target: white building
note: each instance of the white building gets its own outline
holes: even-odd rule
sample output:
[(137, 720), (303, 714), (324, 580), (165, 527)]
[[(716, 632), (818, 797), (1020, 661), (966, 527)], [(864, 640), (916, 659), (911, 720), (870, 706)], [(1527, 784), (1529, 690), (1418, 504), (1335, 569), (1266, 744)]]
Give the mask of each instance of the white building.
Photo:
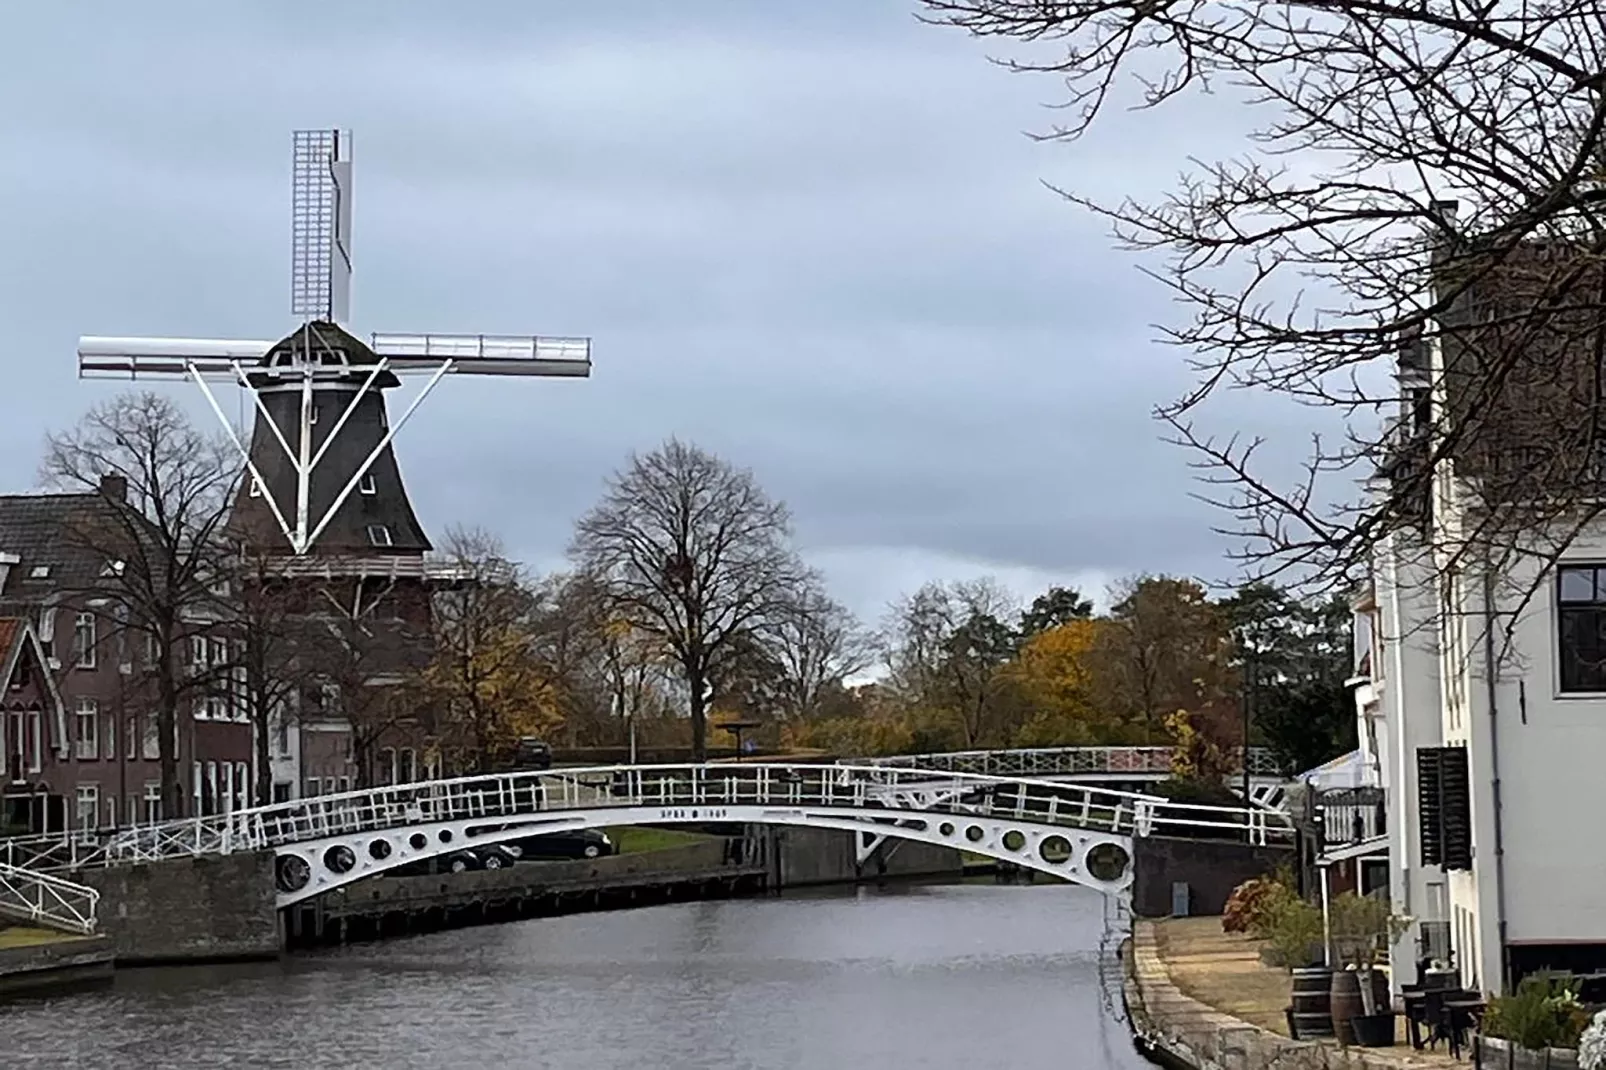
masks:
[[(1504, 991), (1521, 975), (1546, 967), (1586, 972), (1606, 969), (1606, 639), (1606, 519), (1585, 524), (1556, 561), (1550, 554), (1513, 555), (1507, 545), (1496, 568), (1479, 568), (1480, 548), (1463, 540), (1481, 502), (1467, 463), (1454, 454), (1436, 462), (1417, 527), (1400, 526), (1375, 549), (1370, 593), (1357, 604), (1357, 638), (1367, 649), (1356, 692), (1363, 751), (1387, 794), (1391, 894), (1395, 912), (1419, 919), (1394, 950), (1394, 983), (1414, 981), (1419, 956), (1442, 957), (1446, 942), (1467, 988)], [(1435, 342), (1401, 355), (1402, 439), (1433, 432), (1448, 401), (1443, 347)]]

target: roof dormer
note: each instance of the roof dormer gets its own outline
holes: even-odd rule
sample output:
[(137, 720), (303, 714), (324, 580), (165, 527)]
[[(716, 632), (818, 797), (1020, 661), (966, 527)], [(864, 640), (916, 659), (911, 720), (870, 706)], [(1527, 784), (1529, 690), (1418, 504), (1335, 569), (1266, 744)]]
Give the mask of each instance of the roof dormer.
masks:
[(20, 563), (20, 556), (16, 554), (0, 551), (0, 594), (4, 593), (12, 570)]

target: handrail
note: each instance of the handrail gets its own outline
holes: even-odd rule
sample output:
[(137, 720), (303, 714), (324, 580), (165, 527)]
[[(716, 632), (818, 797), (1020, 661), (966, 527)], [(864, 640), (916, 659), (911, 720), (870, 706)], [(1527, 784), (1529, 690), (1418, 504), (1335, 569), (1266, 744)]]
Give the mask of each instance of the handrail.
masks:
[(96, 889), (46, 873), (0, 863), (0, 914), (28, 923), (89, 936), (96, 931), (98, 920), (97, 913), (100, 894)]
[[(1051, 775), (1100, 774), (1169, 775), (1176, 750), (1166, 746), (1110, 746), (1080, 747), (1062, 747), (940, 752), (857, 759), (842, 759), (842, 763), (1010, 775)], [(1278, 777), (1283, 775), (1270, 748), (1250, 747), (1247, 755), (1250, 775)], [(1243, 772), (1243, 750), (1235, 750), (1234, 774)]]
[(49, 870), (179, 857), (275, 849), (341, 834), (363, 833), (474, 818), (501, 820), (606, 808), (753, 805), (781, 808), (878, 808), (1007, 818), (1129, 836), (1151, 835), (1157, 827), (1244, 834), (1258, 839), (1292, 837), (1292, 825), (1279, 815), (1243, 808), (1175, 804), (1154, 796), (1091, 785), (934, 770), (866, 766), (766, 763), (734, 765), (683, 764), (591, 767), (481, 775), (355, 790), (209, 816), (176, 820), (95, 837), (37, 837), (22, 841), (0, 841), (0, 859), (32, 869)]

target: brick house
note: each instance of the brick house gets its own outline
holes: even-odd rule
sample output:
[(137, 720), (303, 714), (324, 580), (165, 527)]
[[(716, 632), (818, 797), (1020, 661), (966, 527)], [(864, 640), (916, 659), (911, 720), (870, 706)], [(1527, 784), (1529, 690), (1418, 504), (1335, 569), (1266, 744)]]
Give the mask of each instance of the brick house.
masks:
[[(119, 612), (107, 597), (86, 593), (104, 589), (118, 563), (103, 561), (69, 533), (117, 509), (124, 486), (108, 478), (99, 493), (0, 495), (0, 618), (23, 622), (20, 632), (13, 624), (14, 642), (21, 642), (25, 666), (29, 649), (43, 662), (44, 692), (36, 684), (19, 686), (16, 695), (35, 694), (41, 713), (40, 731), (50, 742), (29, 752), (40, 766), (14, 785), (8, 772), (6, 815), (25, 816), (30, 831), (124, 827), (153, 820), (161, 809), (158, 723), (146, 680), (152, 654), (120, 627)], [(180, 783), (189, 785), (186, 813), (208, 812), (243, 805), (251, 781), (252, 731), (223, 695), (192, 702), (179, 718), (177, 749)], [(228, 655), (226, 638), (205, 634), (206, 622), (198, 620), (185, 659), (210, 664)], [(51, 693), (60, 705), (59, 724), (51, 726), (47, 717)], [(25, 702), (22, 721), (32, 727)]]

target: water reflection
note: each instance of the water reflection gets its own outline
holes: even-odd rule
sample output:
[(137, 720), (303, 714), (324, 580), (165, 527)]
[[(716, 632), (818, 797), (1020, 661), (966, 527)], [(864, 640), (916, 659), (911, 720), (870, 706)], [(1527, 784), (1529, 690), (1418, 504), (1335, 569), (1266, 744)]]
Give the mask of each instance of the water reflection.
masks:
[(348, 1070), (495, 1066), (719, 1070), (845, 1067), (923, 1068), (1061, 1066), (1084, 1070), (1130, 1070), (1148, 1065), (1133, 1053), (1125, 1028), (1103, 1014), (1095, 957), (1103, 912), (1097, 895), (1066, 886), (966, 885), (921, 886), (676, 905), (491, 926), (297, 956), (278, 964), (122, 972), (110, 989), (0, 1007), (0, 1036), (10, 1064), (31, 1067), (337, 1067)]

